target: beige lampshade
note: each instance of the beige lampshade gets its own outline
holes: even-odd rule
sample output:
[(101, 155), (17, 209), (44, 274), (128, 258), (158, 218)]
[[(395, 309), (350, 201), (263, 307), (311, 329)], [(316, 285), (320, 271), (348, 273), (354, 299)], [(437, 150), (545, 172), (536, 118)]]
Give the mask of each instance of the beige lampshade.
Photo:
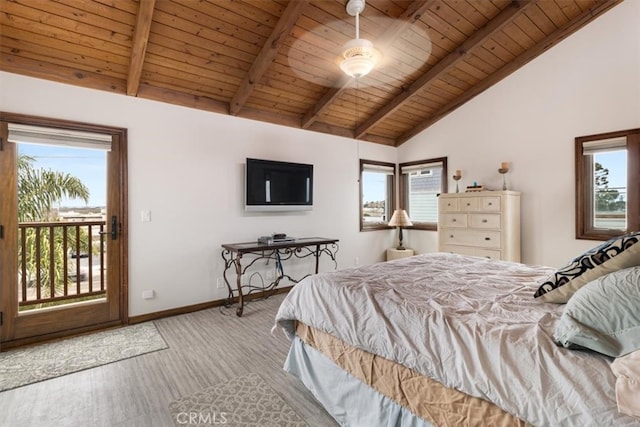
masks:
[(398, 227), (405, 227), (413, 225), (406, 211), (404, 210), (395, 210), (388, 224), (389, 226)]

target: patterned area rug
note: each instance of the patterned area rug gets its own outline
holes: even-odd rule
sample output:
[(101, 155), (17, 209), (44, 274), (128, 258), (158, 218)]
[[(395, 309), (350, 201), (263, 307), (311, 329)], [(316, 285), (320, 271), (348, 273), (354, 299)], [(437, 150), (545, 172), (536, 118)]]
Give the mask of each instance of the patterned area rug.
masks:
[(200, 426), (223, 425), (231, 427), (308, 427), (308, 424), (301, 419), (296, 412), (285, 403), (275, 390), (268, 386), (258, 374), (253, 373), (237, 377), (225, 383), (214, 386), (172, 402), (169, 406), (169, 410), (176, 426)]
[(122, 360), (143, 354), (167, 348), (168, 346), (152, 322), (139, 324), (66, 339), (49, 343), (11, 350), (0, 353), (0, 391), (3, 391), (79, 371)]

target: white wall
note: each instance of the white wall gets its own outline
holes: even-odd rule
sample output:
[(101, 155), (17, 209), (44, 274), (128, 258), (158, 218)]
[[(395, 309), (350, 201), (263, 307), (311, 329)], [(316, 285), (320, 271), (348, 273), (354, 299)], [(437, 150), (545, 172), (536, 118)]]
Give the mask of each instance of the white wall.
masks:
[[(384, 250), (394, 244), (395, 231), (358, 232), (358, 158), (396, 162), (448, 156), (450, 170), (462, 169), (464, 186), (474, 181), (499, 188), (501, 180), (496, 170), (502, 161), (510, 161), (509, 187), (523, 192), (523, 262), (557, 266), (594, 243), (574, 240), (574, 200), (573, 137), (640, 126), (640, 2), (626, 1), (557, 46), (397, 149), (262, 123), (0, 72), (0, 110), (5, 111), (129, 128), (130, 316), (224, 298), (226, 293), (215, 285), (222, 274), (221, 243), (255, 240), (257, 236), (282, 231), (294, 236), (319, 236), (340, 238), (339, 268), (353, 267), (356, 256), (363, 265), (383, 260)], [(246, 156), (311, 163), (315, 164), (314, 210), (306, 213), (270, 214), (244, 213), (242, 167)], [(405, 243), (423, 253), (436, 250), (436, 233), (424, 231), (406, 231)], [(151, 210), (153, 220), (147, 224), (140, 221), (141, 210)], [(156, 299), (141, 300), (144, 289), (156, 289)]]
[[(0, 72), (0, 110), (12, 112), (128, 128), (129, 144), (129, 202), (130, 238), (129, 257), (130, 315), (137, 315), (224, 298), (227, 292), (216, 287), (217, 280), (222, 277), (221, 244), (254, 240), (259, 236), (281, 231), (293, 236), (339, 238), (338, 267), (352, 267), (356, 258), (364, 265), (383, 260), (384, 250), (393, 243), (393, 231), (359, 232), (359, 191), (358, 182), (359, 158), (395, 162), (397, 153), (395, 148), (317, 133), (293, 129), (140, 99), (91, 90)], [(244, 162), (246, 156), (315, 164), (314, 210), (300, 213), (245, 213), (243, 202)], [(142, 301), (141, 292), (153, 288), (157, 298)], [(300, 262), (298, 267), (284, 265), (288, 273), (295, 273), (308, 267)], [(151, 222), (141, 222), (142, 210), (151, 210)], [(332, 268), (325, 258), (321, 264), (322, 271)]]
[[(524, 263), (558, 266), (598, 242), (575, 240), (574, 199), (575, 190), (574, 153), (574, 137), (640, 127), (640, 1), (626, 1), (614, 8), (527, 65), (398, 148), (398, 159), (402, 162), (448, 155), (449, 176), (457, 169), (462, 169), (461, 189), (474, 181), (496, 189), (501, 189), (501, 176), (496, 172), (503, 160), (511, 163), (511, 170), (507, 176), (508, 188), (522, 192), (522, 253)], [(407, 242), (421, 253), (437, 250), (436, 232), (408, 231)], [(449, 188), (455, 192), (455, 183), (450, 177)]]

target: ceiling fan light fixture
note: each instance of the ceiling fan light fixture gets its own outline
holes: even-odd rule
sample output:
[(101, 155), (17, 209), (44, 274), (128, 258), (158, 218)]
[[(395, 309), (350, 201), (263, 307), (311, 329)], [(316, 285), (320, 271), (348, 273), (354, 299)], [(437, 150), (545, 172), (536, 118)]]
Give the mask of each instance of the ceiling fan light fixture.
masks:
[(374, 68), (377, 61), (377, 53), (370, 40), (357, 38), (351, 40), (344, 45), (343, 50), (343, 55), (344, 59), (340, 62), (340, 67), (344, 73), (352, 77), (358, 78), (366, 75)]
[(346, 6), (347, 13), (355, 18), (355, 23), (356, 37), (348, 42), (344, 45), (342, 55), (344, 59), (340, 63), (340, 67), (344, 73), (357, 79), (369, 73), (376, 65), (378, 54), (370, 40), (359, 38), (359, 16), (365, 7), (365, 0), (349, 0)]

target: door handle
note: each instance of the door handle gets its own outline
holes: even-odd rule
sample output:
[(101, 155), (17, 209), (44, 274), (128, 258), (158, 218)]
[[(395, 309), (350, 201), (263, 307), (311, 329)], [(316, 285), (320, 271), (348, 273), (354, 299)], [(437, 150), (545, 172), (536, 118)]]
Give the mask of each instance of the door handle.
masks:
[(110, 233), (112, 241), (117, 239), (117, 218), (115, 215), (111, 217), (111, 231)]
[(111, 217), (110, 231), (106, 232), (101, 232), (98, 234), (103, 235), (109, 234), (112, 241), (117, 239), (117, 215), (116, 217), (115, 215)]

